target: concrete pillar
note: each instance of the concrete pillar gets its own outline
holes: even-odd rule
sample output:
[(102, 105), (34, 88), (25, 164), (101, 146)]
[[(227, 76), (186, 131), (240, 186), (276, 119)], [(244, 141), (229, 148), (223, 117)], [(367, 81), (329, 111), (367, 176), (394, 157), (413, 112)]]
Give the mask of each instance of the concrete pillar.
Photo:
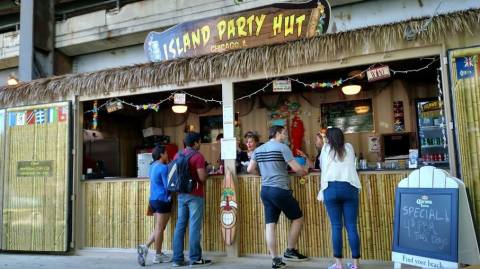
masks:
[(53, 75), (54, 69), (54, 29), (55, 25), (54, 4), (54, 0), (44, 0), (40, 1), (32, 0), (22, 0), (20, 10), (20, 45), (19, 68), (19, 79), (23, 82)]
[[(234, 99), (233, 82), (225, 79), (222, 83), (222, 96), (223, 120), (224, 118), (223, 127), (224, 139), (235, 138), (234, 133), (235, 110), (234, 103)], [(239, 257), (240, 249), (239, 250), (240, 230), (240, 221), (238, 220), (239, 212), (237, 207), (236, 233), (234, 243), (230, 246), (226, 246), (227, 257)], [(224, 159), (224, 169), (226, 172), (228, 168), (232, 173), (234, 179), (234, 183), (236, 187), (236, 191), (238, 194), (238, 183), (236, 175), (235, 159)], [(238, 207), (242, 206), (241, 203), (240, 198), (237, 194), (237, 199)], [(232, 121), (225, 121), (226, 118)]]

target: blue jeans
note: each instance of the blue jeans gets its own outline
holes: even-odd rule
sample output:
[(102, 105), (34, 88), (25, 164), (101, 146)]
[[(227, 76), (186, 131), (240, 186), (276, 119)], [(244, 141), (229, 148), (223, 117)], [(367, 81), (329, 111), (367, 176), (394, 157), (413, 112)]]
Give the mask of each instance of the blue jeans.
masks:
[(178, 216), (175, 228), (173, 242), (173, 262), (184, 262), (184, 256), (183, 252), (184, 248), (184, 239), (187, 226), (189, 223), (189, 255), (190, 263), (200, 260), (202, 258), (201, 239), (201, 233), (203, 220), (205, 199), (201, 197), (188, 194), (178, 194)]
[(332, 230), (332, 241), (334, 252), (334, 257), (339, 258), (343, 257), (342, 253), (343, 241), (342, 236), (343, 222), (346, 228), (349, 242), (352, 253), (352, 258), (360, 258), (360, 241), (357, 227), (359, 200), (358, 193), (358, 189), (347, 182), (339, 182), (335, 181), (333, 182), (328, 182), (328, 187), (324, 191), (324, 202), (331, 222)]

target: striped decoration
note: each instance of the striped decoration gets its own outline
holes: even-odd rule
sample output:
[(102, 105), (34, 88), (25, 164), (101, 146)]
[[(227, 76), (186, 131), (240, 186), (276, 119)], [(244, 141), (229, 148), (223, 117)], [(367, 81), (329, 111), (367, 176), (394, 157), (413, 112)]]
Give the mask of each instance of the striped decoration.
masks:
[[(474, 213), (474, 224), (477, 234), (480, 234), (480, 137), (480, 47), (465, 49), (460, 49), (452, 51), (452, 57), (451, 61), (452, 69), (457, 71), (452, 72), (452, 79), (454, 102), (456, 113), (456, 119), (455, 119), (460, 152), (461, 172), (461, 178), (464, 182), (468, 190), (472, 212)], [(465, 58), (470, 58), (472, 67), (473, 73), (461, 77), (459, 70), (465, 71), (466, 67)], [(457, 63), (463, 65), (457, 67)], [(456, 60), (461, 58), (461, 62)]]
[[(67, 190), (68, 168), (67, 156), (68, 142), (68, 122), (57, 122), (50, 124), (38, 124), (8, 125), (5, 145), (6, 149), (3, 197), (3, 216), (2, 249), (17, 251), (66, 251), (67, 247), (67, 198), (68, 194)], [(53, 160), (53, 177), (17, 177), (17, 162), (22, 161), (31, 161), (34, 160)], [(9, 116), (20, 112), (14, 109), (6, 111)], [(45, 105), (37, 109), (46, 110)], [(33, 107), (31, 111), (38, 108)]]
[[(154, 227), (153, 218), (145, 215), (148, 202), (149, 188), (149, 181), (140, 179), (108, 181), (103, 180), (82, 182), (86, 210), (85, 218), (85, 247), (102, 248), (133, 248), (138, 244), (145, 242)], [(388, 173), (362, 173), (360, 176), (362, 184), (359, 226), (362, 254), (364, 259), (390, 260), (393, 226), (394, 193), (397, 183), (409, 174), (400, 171)], [(316, 200), (319, 181), (319, 174), (307, 175), (305, 184), (299, 184), (300, 177), (294, 177), (292, 187), (295, 196), (299, 202), (305, 216), (305, 225), (299, 240), (299, 248), (309, 256), (316, 257), (332, 257), (330, 226), (324, 206)], [(259, 254), (267, 256), (268, 252), (265, 241), (263, 206), (260, 199), (260, 177), (244, 175), (238, 177), (237, 193), (239, 200), (239, 228), (237, 236), (241, 255)], [(215, 176), (208, 179), (206, 189), (206, 207), (202, 240), (203, 250), (213, 252), (226, 252), (220, 231), (219, 208), (223, 176)], [(277, 230), (277, 236), (279, 251), (286, 248), (289, 223), (282, 214)], [(164, 249), (170, 250), (176, 216), (174, 212), (165, 232)], [(347, 258), (351, 254), (346, 243), (344, 252)]]

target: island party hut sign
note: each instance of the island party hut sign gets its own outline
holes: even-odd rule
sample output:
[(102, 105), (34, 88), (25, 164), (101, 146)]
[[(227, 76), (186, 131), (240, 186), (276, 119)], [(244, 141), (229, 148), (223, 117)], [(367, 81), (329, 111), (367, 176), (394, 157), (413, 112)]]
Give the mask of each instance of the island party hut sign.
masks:
[(153, 62), (158, 62), (180, 58), (186, 58), (247, 48), (283, 43), (324, 34), (328, 29), (331, 11), (330, 6), (327, 0), (313, 0), (307, 3), (298, 4), (290, 3), (276, 4), (257, 9), (253, 9), (236, 13), (179, 24), (160, 33), (152, 31), (148, 34), (144, 44), (145, 53), (148, 59)]

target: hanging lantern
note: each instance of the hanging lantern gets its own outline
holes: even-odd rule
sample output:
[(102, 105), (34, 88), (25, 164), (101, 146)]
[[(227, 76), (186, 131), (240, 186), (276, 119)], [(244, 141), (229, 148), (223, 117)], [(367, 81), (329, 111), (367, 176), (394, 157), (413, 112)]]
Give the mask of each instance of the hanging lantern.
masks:
[(186, 105), (186, 94), (184, 93), (175, 93), (174, 96), (174, 104), (172, 107), (172, 111), (175, 113), (184, 113), (186, 112), (188, 108)]

